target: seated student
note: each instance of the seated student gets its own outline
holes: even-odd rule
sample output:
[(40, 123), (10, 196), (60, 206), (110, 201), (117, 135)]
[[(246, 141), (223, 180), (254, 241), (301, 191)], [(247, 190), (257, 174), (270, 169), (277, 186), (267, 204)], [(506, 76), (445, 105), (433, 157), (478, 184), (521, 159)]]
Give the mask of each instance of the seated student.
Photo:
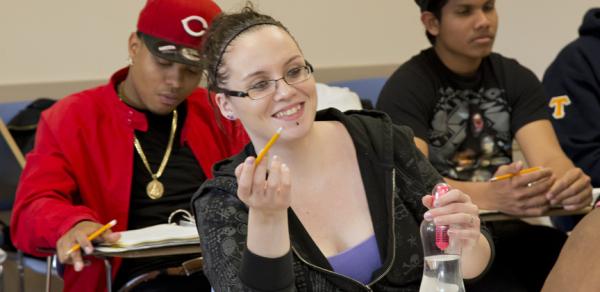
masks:
[(599, 225), (600, 221), (600, 210), (596, 208), (585, 216), (572, 231), (562, 250), (556, 263), (545, 282), (542, 292), (561, 292), (565, 291), (574, 292), (579, 292), (598, 291), (600, 286), (600, 260), (600, 250), (597, 246), (600, 239)]
[[(213, 163), (238, 152), (248, 141), (240, 124), (224, 120), (217, 121), (209, 102), (207, 89), (197, 88), (202, 75), (200, 49), (206, 27), (221, 10), (211, 0), (149, 0), (140, 13), (136, 32), (130, 35), (127, 47), (130, 59), (129, 67), (117, 71), (107, 84), (67, 96), (42, 114), (34, 148), (27, 157), (27, 164), (22, 174), (11, 219), (11, 234), (16, 246), (27, 253), (42, 255), (37, 248), (55, 248), (60, 262), (65, 263), (64, 286), (66, 291), (106, 291), (105, 268), (101, 260), (83, 255), (93, 251), (93, 247), (86, 237), (111, 220), (116, 218), (117, 224), (111, 231), (124, 231), (167, 222), (169, 214), (176, 209), (188, 209), (191, 197), (205, 179), (211, 177), (210, 169)], [(129, 280), (150, 271), (171, 268), (168, 273), (136, 287), (144, 291), (211, 291), (208, 282), (201, 272), (185, 277), (181, 267), (182, 262), (198, 256), (182, 255), (140, 259), (112, 259), (114, 289), (121, 287)], [(119, 237), (118, 232), (107, 231), (99, 239), (114, 243)], [(83, 248), (70, 254), (66, 252), (77, 243)]]
[[(457, 224), (449, 233), (464, 243), (462, 269), (466, 278), (478, 277), (490, 262), (491, 248), (488, 241), (480, 232), (477, 208), (466, 194), (454, 189), (439, 200), (439, 208), (427, 211), (431, 203), (431, 196), (425, 196), (441, 178), (418, 151), (407, 128), (394, 126), (386, 115), (376, 112), (356, 112), (344, 114), (334, 108), (316, 113), (317, 99), (312, 67), (306, 60), (296, 41), (280, 22), (246, 7), (239, 13), (219, 16), (213, 23), (203, 47), (209, 78), (209, 89), (216, 91), (217, 104), (223, 115), (240, 119), (252, 141), (240, 154), (215, 165), (214, 178), (204, 183), (192, 201), (205, 260), (204, 271), (216, 291), (367, 291), (417, 291), (422, 276), (423, 254), (419, 238), (419, 224), (424, 216), (442, 224)], [(281, 136), (263, 160), (255, 167), (255, 157), (278, 128), (282, 128)], [(353, 258), (356, 253), (369, 256)]]
[[(585, 15), (579, 30), (579, 37), (564, 48), (560, 52), (544, 74), (543, 85), (550, 100), (548, 106), (552, 116), (551, 120), (562, 148), (575, 164), (591, 177), (591, 182), (594, 187), (600, 187), (600, 142), (597, 138), (600, 133), (600, 122), (597, 118), (600, 114), (600, 53), (600, 8), (591, 8)], [(576, 224), (577, 218), (570, 218), (558, 217), (553, 219), (553, 223), (562, 228), (568, 230)]]
[[(479, 208), (497, 210), (519, 216), (534, 216), (543, 214), (552, 205), (561, 206), (567, 210), (576, 210), (588, 206), (591, 200), (591, 187), (588, 176), (574, 166), (561, 150), (547, 117), (545, 97), (540, 83), (532, 72), (515, 61), (491, 52), (498, 25), (494, 0), (416, 0), (422, 11), (421, 18), (432, 46), (402, 65), (390, 78), (382, 90), (376, 107), (388, 113), (395, 123), (409, 126), (413, 129), (417, 146), (451, 185), (468, 193)], [(490, 223), (491, 232), (494, 236), (497, 254), (492, 268), (480, 282), (474, 283), (470, 290), (495, 291), (539, 291), (566, 238), (565, 234), (553, 228), (529, 225), (519, 220)], [(488, 181), (494, 176), (518, 173), (523, 167), (523, 163), (512, 161), (512, 138), (517, 140), (528, 163), (532, 166), (540, 166), (541, 170), (495, 182)]]

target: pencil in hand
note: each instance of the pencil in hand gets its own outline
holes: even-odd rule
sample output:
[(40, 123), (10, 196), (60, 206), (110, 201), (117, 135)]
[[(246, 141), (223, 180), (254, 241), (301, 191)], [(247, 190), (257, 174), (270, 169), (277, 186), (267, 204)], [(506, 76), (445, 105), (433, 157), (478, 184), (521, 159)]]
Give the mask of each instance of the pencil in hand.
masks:
[(500, 181), (501, 180), (508, 179), (517, 175), (521, 175), (537, 171), (541, 169), (540, 167), (533, 167), (525, 169), (524, 169), (520, 171), (517, 173), (510, 173), (493, 177), (490, 180), (490, 182)]
[(257, 166), (262, 160), (266, 154), (279, 137), (283, 129), (282, 127), (279, 127), (276, 132), (270, 139), (267, 143), (265, 147), (261, 150), (256, 159), (253, 166)]
[[(114, 219), (100, 228), (93, 233), (89, 235), (88, 235), (87, 239), (90, 241), (94, 240), (96, 238), (106, 231), (111, 228), (117, 224), (117, 221), (118, 220)], [(81, 248), (80, 244), (78, 243), (72, 247), (68, 250), (66, 254), (67, 256)]]

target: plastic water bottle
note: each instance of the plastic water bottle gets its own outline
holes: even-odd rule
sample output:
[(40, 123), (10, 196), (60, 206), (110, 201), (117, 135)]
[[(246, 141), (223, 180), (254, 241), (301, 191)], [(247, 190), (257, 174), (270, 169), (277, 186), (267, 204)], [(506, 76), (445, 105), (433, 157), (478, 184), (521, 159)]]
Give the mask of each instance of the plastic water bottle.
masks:
[[(420, 229), (424, 255), (424, 266), (423, 275), (420, 288), (420, 292), (465, 292), (460, 262), (461, 254), (459, 242), (452, 240), (447, 233), (449, 226), (445, 225), (435, 225), (433, 221), (422, 220)], [(435, 201), (452, 189), (446, 183), (439, 183), (434, 188), (432, 192), (434, 206), (435, 208)]]

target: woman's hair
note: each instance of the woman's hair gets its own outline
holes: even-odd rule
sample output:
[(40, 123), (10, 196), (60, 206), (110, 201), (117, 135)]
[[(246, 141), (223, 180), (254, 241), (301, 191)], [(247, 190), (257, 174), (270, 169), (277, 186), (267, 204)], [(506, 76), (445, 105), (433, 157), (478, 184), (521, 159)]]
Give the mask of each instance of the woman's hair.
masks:
[(230, 14), (223, 13), (216, 17), (209, 28), (202, 49), (205, 66), (204, 67), (207, 73), (208, 89), (212, 91), (217, 91), (217, 88), (225, 82), (228, 76), (224, 66), (226, 62), (222, 57), (227, 51), (231, 43), (239, 36), (243, 34), (254, 30), (263, 25), (272, 25), (281, 28), (293, 38), (288, 30), (282, 23), (267, 15), (261, 14), (254, 10), (252, 3), (247, 3), (245, 7), (239, 12)]

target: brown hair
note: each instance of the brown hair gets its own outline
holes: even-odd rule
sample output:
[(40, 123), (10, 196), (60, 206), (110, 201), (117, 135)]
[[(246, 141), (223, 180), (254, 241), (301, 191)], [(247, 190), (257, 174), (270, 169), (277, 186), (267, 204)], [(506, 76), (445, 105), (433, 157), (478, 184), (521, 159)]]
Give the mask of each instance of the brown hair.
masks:
[(207, 75), (208, 89), (211, 91), (218, 91), (219, 85), (222, 85), (227, 78), (227, 73), (223, 66), (226, 62), (223, 57), (231, 43), (239, 36), (244, 33), (252, 31), (263, 25), (271, 25), (279, 27), (285, 31), (295, 40), (288, 30), (282, 23), (267, 15), (261, 14), (254, 10), (253, 4), (249, 2), (240, 12), (229, 14), (223, 13), (214, 19), (208, 31), (202, 48), (204, 65)]

